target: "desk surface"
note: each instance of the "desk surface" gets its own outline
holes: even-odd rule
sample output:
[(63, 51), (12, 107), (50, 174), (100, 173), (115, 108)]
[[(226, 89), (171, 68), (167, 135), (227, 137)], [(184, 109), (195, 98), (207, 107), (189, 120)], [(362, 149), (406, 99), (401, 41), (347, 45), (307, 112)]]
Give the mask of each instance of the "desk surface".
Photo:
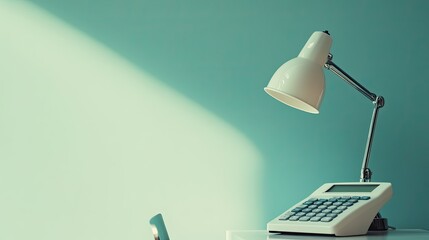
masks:
[(265, 230), (258, 230), (236, 231), (226, 231), (226, 240), (307, 240), (314, 239), (329, 240), (333, 239), (356, 240), (397, 240), (401, 239), (402, 240), (406, 239), (415, 240), (429, 240), (429, 231), (425, 230), (417, 229), (398, 229), (396, 230), (392, 230), (385, 233), (370, 233), (367, 235), (361, 236), (343, 237), (339, 237), (323, 235), (307, 235), (285, 234), (273, 234), (269, 233)]

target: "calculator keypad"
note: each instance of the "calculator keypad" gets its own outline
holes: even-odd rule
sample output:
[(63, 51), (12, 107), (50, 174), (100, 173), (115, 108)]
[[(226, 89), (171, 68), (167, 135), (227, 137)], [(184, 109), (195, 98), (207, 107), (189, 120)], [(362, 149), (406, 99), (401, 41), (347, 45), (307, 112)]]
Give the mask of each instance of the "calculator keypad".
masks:
[(343, 196), (344, 197), (320, 198), (311, 198), (306, 201), (301, 205), (287, 212), (280, 216), (279, 220), (290, 221), (313, 222), (330, 222), (348, 208), (358, 202), (368, 200), (371, 198), (367, 196)]

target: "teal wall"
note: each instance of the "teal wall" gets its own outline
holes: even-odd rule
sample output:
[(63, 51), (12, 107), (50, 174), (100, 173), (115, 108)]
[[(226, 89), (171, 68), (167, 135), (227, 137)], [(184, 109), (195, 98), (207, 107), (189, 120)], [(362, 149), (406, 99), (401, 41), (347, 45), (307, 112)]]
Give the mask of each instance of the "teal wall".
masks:
[[(248, 223), (249, 228), (263, 228), (265, 223), (325, 182), (358, 181), (372, 106), (370, 102), (331, 73), (326, 72), (327, 87), (320, 115), (307, 114), (285, 106), (266, 95), (263, 89), (276, 69), (284, 62), (297, 54), (313, 31), (328, 29), (333, 37), (332, 51), (335, 62), (373, 92), (385, 97), (386, 105), (380, 111), (370, 165), (374, 173), (373, 180), (392, 182), (395, 194), (382, 212), (389, 220), (391, 225), (400, 228), (429, 228), (427, 199), (428, 194), (429, 116), (427, 97), (429, 66), (429, 31), (427, 27), (429, 6), (429, 1), (287, 1), (200, 1), (144, 0), (64, 1), (32, 0), (31, 2), (105, 46), (163, 84), (182, 94), (229, 125), (243, 136), (251, 147), (261, 164), (255, 174), (260, 177), (257, 184), (252, 183), (239, 185), (244, 192), (254, 188), (261, 199), (258, 207), (261, 213), (253, 214), (252, 204), (247, 207), (248, 219), (258, 218), (257, 222)], [(234, 170), (245, 173), (247, 168), (240, 165)], [(232, 208), (226, 219), (236, 214)], [(247, 195), (237, 190), (237, 196)], [(125, 146), (129, 139), (122, 139)], [(229, 194), (221, 198), (231, 198)]]

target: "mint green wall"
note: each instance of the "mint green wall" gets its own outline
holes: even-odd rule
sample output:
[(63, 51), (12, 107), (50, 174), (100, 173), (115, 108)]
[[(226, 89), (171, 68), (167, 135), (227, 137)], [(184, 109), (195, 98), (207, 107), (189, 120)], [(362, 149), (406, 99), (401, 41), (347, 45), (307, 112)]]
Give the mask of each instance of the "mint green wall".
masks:
[[(429, 212), (427, 201), (429, 180), (427, 176), (429, 148), (429, 116), (427, 100), (429, 61), (428, 1), (261, 1), (205, 1), (187, 0), (181, 1), (153, 0), (63, 1), (31, 0), (35, 4), (101, 43), (166, 85), (187, 97), (232, 126), (237, 131), (245, 136), (262, 156), (262, 161), (260, 186), (244, 184), (242, 189), (256, 189), (262, 198), (259, 208), (262, 212), (261, 217), (248, 207), (248, 218), (258, 218), (259, 227), (264, 229), (264, 223), (311, 192), (322, 183), (336, 181), (354, 181), (358, 179), (372, 107), (372, 103), (327, 71), (327, 88), (320, 115), (311, 115), (283, 106), (264, 93), (263, 88), (277, 67), (290, 58), (295, 56), (313, 31), (329, 29), (333, 38), (332, 52), (335, 62), (372, 91), (385, 97), (386, 105), (380, 112), (370, 165), (374, 173), (373, 180), (393, 182), (394, 196), (382, 213), (390, 219), (391, 225), (401, 228), (429, 228), (426, 216)], [(235, 214), (233, 209), (225, 219)], [(236, 171), (247, 171), (245, 167)], [(239, 190), (237, 196), (243, 195)]]
[[(172, 238), (189, 239), (190, 231), (195, 236), (207, 235), (205, 239), (217, 240), (225, 238), (225, 229), (257, 228), (263, 215), (261, 187), (263, 180), (262, 155), (256, 146), (242, 133), (230, 124), (165, 84), (154, 76), (139, 68), (110, 49), (46, 12), (28, 3), (19, 1), (1, 1), (0, 6), (0, 161), (0, 239), (72, 240), (77, 239), (152, 239), (148, 219), (159, 212), (164, 213)], [(252, 218), (247, 217), (252, 208)]]

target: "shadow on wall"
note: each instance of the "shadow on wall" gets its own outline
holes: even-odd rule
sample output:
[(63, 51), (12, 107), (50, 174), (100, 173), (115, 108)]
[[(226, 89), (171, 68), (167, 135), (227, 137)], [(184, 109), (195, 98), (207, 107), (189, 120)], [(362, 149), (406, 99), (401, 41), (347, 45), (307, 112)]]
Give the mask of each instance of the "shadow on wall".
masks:
[(13, 1), (0, 3), (0, 116), (0, 186), (2, 193), (0, 208), (0, 239), (152, 239), (147, 221), (154, 213), (164, 212), (172, 239), (190, 239), (191, 232), (197, 238), (203, 234), (205, 239), (224, 239), (224, 230), (238, 228), (257, 228), (261, 217), (260, 209), (261, 157), (256, 148), (236, 130), (204, 109), (154, 79), (109, 50), (32, 5)]

